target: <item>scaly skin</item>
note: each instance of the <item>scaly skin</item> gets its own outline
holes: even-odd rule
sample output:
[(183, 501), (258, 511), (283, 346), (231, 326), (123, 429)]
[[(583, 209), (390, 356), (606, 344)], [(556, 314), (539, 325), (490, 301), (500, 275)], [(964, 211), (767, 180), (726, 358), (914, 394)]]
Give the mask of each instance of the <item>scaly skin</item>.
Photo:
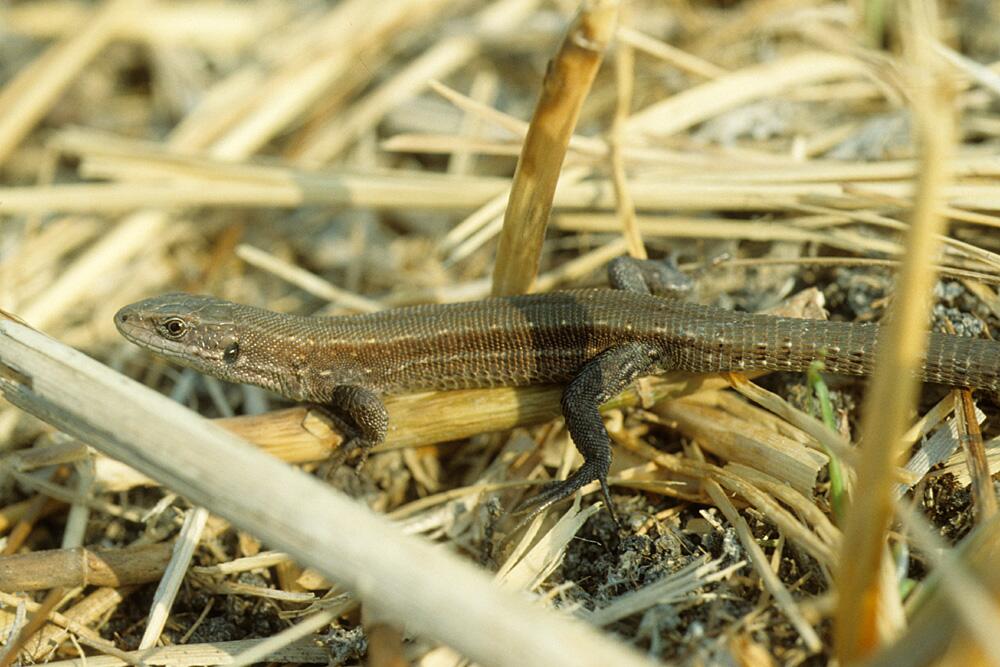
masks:
[[(879, 325), (817, 321), (734, 312), (641, 293), (641, 285), (636, 291), (585, 290), (489, 299), (468, 303), (416, 306), (369, 314), (327, 318), (286, 315), (205, 296), (167, 294), (121, 308), (114, 321), (125, 338), (168, 359), (227, 381), (258, 385), (296, 401), (316, 402), (351, 421), (365, 447), (382, 441), (388, 420), (379, 396), (423, 390), (566, 383), (562, 404), (568, 428), (586, 463), (567, 480), (550, 486), (534, 502), (540, 509), (599, 479), (611, 509), (605, 481), (611, 458), (610, 441), (596, 408), (641, 375), (676, 370), (703, 373), (726, 371), (803, 370), (819, 359), (829, 372), (867, 376), (874, 368)], [(1000, 391), (1000, 342), (932, 333), (919, 375), (923, 381)]]

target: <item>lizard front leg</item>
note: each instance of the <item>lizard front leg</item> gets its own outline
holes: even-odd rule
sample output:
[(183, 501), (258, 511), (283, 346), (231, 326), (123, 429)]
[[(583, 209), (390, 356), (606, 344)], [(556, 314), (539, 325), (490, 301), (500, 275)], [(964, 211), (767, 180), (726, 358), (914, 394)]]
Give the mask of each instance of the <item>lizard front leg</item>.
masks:
[(333, 388), (324, 402), (315, 404), (328, 416), (345, 427), (346, 437), (338, 453), (333, 456), (331, 462), (333, 467), (339, 466), (354, 449), (361, 449), (363, 462), (371, 448), (384, 441), (388, 425), (388, 414), (379, 395), (366, 388), (356, 385), (338, 385)]
[(641, 342), (632, 342), (607, 349), (586, 363), (564, 390), (561, 401), (563, 413), (568, 430), (575, 445), (584, 458), (584, 464), (565, 480), (547, 485), (538, 495), (522, 504), (516, 511), (530, 510), (531, 517), (595, 480), (599, 480), (606, 505), (614, 520), (618, 523), (607, 483), (607, 476), (611, 461), (611, 441), (599, 412), (599, 406), (622, 391), (637, 377), (645, 373), (661, 359), (662, 351), (654, 345)]

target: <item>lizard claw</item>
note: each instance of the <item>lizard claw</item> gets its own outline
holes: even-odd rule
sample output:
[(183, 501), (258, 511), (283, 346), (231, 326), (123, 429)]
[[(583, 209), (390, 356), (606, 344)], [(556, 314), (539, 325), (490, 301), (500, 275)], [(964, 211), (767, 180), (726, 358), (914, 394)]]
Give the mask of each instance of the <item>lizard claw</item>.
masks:
[(340, 447), (329, 457), (328, 462), (331, 471), (341, 467), (357, 451), (357, 460), (354, 465), (355, 471), (360, 472), (367, 460), (374, 444), (367, 440), (359, 437), (353, 437), (342, 442)]
[(346, 420), (327, 405), (313, 402), (310, 407), (318, 412), (345, 436), (339, 447), (331, 455), (327, 461), (327, 469), (331, 472), (341, 467), (356, 450), (360, 453), (354, 469), (359, 472), (367, 460), (370, 452), (376, 443), (362, 434), (358, 433), (360, 429)]
[(512, 512), (513, 515), (528, 513), (521, 523), (525, 523), (558, 502), (568, 497), (594, 480), (599, 481), (607, 510), (618, 528), (623, 527), (615, 511), (606, 476), (596, 474), (585, 464), (565, 480), (552, 482), (544, 486), (538, 494), (521, 502)]
[(545, 485), (538, 494), (521, 502), (510, 512), (511, 516), (526, 513), (507, 533), (495, 551), (503, 552), (512, 539), (539, 514), (558, 502), (572, 496), (575, 492), (596, 479), (600, 482), (606, 508), (619, 531), (624, 529), (615, 511), (605, 476), (595, 476), (586, 464), (565, 480), (561, 481), (555, 481)]
[(360, 438), (355, 438), (347, 444), (352, 451), (358, 450), (357, 460), (354, 466), (356, 472), (360, 472), (367, 461), (374, 444), (368, 440)]

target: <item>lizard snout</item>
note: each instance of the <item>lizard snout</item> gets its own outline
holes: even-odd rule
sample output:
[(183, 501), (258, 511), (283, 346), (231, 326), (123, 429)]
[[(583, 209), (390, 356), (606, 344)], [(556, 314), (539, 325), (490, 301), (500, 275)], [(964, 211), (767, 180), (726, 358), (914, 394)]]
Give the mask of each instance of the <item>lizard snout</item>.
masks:
[(122, 325), (126, 324), (132, 317), (132, 312), (131, 314), (130, 308), (126, 307), (121, 309), (115, 314), (114, 319), (116, 326), (120, 329)]
[(114, 316), (114, 324), (119, 331), (128, 338), (130, 338), (129, 333), (135, 330), (142, 318), (131, 306), (127, 306), (120, 309)]

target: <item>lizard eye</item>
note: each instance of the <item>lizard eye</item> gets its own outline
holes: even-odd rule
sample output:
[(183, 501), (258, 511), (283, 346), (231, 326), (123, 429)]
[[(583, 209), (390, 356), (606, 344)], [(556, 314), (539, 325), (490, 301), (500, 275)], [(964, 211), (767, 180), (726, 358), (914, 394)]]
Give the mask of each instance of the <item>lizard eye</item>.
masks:
[(226, 347), (223, 354), (223, 361), (230, 364), (235, 362), (239, 354), (239, 345), (237, 342), (233, 342)]
[(178, 339), (186, 333), (187, 329), (187, 324), (180, 318), (173, 317), (165, 320), (164, 321), (161, 326), (162, 330), (167, 337), (174, 339)]

